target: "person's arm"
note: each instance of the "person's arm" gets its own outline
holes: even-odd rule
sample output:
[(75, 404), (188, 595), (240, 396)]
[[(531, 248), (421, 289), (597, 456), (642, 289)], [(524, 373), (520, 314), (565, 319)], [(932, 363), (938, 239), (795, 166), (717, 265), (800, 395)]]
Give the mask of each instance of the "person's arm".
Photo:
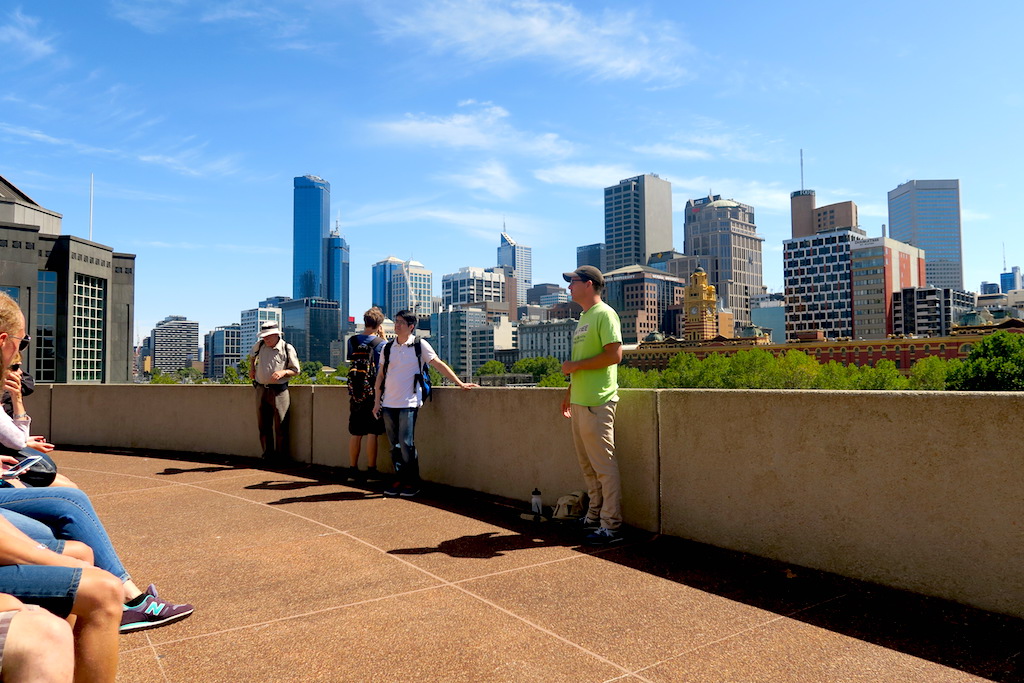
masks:
[(13, 418), (7, 415), (6, 412), (0, 413), (0, 442), (5, 446), (18, 450), (25, 447), (31, 421), (26, 413), (20, 392), (21, 388), (20, 379), (12, 372), (8, 372), (5, 377), (4, 387), (11, 399), (14, 414)]
[[(381, 412), (382, 398), (382, 389), (384, 378), (384, 368), (382, 364), (382, 355), (378, 358), (377, 369), (374, 387), (374, 403), (372, 413), (375, 417), (379, 417)], [(383, 347), (384, 343), (378, 346)]]
[(462, 382), (461, 380), (444, 361), (436, 357), (429, 361), (429, 365), (434, 368), (445, 377), (457, 384), (461, 388), (467, 390), (475, 388), (479, 388), (479, 384)]
[(619, 364), (622, 359), (622, 346), (621, 342), (615, 342), (604, 345), (603, 350), (595, 356), (577, 361), (566, 361), (562, 364), (561, 371), (565, 374), (570, 375), (574, 372), (582, 370), (594, 370), (613, 365)]
[(80, 560), (55, 553), (24, 534), (5, 518), (0, 515), (0, 565), (39, 565), (77, 567), (84, 567), (91, 566)]
[(298, 375), (301, 371), (298, 361), (297, 354), (292, 346), (289, 343), (286, 347), (286, 361), (285, 368), (274, 372), (271, 376), (271, 380), (275, 382), (281, 379), (289, 378)]
[(571, 382), (567, 387), (562, 401), (561, 408), (562, 415), (566, 418), (571, 418)]

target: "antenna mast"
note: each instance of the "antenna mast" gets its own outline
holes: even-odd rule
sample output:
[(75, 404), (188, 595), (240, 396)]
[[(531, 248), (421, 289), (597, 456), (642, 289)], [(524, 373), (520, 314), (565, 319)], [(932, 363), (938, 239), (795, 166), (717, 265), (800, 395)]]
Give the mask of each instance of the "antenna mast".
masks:
[(94, 174), (90, 173), (90, 199), (89, 222), (89, 240), (93, 242), (93, 215), (94, 193)]
[(805, 190), (804, 189), (804, 170), (803, 151), (801, 147), (800, 152), (800, 164), (801, 186), (801, 191)]

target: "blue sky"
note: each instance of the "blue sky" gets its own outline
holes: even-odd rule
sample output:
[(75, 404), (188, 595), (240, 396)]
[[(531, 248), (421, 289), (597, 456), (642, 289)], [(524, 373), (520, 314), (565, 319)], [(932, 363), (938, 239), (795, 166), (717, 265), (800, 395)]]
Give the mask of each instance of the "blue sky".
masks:
[(127, 0), (0, 2), (0, 173), (39, 203), (64, 215), (64, 233), (88, 237), (90, 172), (95, 174), (94, 240), (137, 255), (136, 330), (141, 336), (168, 314), (199, 320), (201, 331), (238, 321), (239, 311), (270, 295), (291, 293), (292, 177), (312, 172), (332, 184), (332, 211), (352, 249), (351, 310), (357, 314), (370, 303), (370, 265), (389, 255), (417, 259), (433, 270), (437, 290), (442, 275), (464, 266), (493, 266), (502, 224), (517, 241), (533, 247), (534, 282), (559, 282), (559, 273), (574, 266), (576, 245), (603, 241), (602, 188), (630, 176), (652, 171), (673, 183), (676, 247), (681, 250), (684, 201), (712, 192), (752, 205), (764, 244), (764, 281), (772, 291), (782, 289), (781, 241), (789, 236), (789, 192), (800, 188), (799, 149), (805, 149), (805, 187), (816, 190), (819, 205), (853, 199), (868, 235), (878, 235), (886, 218), (886, 193), (908, 179), (961, 179), (966, 285), (999, 280), (1004, 246), (1008, 265), (1024, 265), (1024, 237), (1017, 209), (1024, 109), (1020, 3), (733, 3), (391, 0)]

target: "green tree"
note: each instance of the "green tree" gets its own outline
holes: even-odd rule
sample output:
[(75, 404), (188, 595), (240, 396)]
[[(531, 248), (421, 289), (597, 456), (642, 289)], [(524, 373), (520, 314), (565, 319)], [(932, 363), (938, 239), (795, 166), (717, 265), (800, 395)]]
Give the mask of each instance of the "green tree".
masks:
[(950, 362), (938, 356), (927, 356), (916, 361), (910, 369), (909, 378), (909, 388), (915, 390), (941, 391), (945, 389), (947, 374), (950, 368)]
[(205, 379), (202, 372), (192, 367), (182, 368), (175, 371), (175, 375), (178, 383), (189, 384), (199, 384), (204, 383)]
[(506, 374), (507, 371), (505, 365), (496, 359), (493, 359), (486, 362), (477, 369), (477, 375), (493, 375)]
[(644, 371), (628, 366), (620, 366), (618, 369), (618, 385), (623, 388), (658, 388), (662, 386), (663, 379), (661, 373), (656, 370)]
[(549, 374), (539, 380), (537, 384), (538, 387), (565, 387), (569, 385), (564, 375), (563, 375), (560, 370)]
[(864, 390), (903, 390), (907, 388), (909, 383), (908, 379), (900, 373), (893, 360), (883, 359), (878, 361), (875, 366), (860, 366), (854, 378), (854, 388)]
[(814, 358), (802, 351), (791, 349), (777, 359), (778, 368), (779, 388), (792, 389), (809, 389), (814, 387), (821, 370), (821, 364)]
[(729, 358), (728, 368), (722, 378), (725, 388), (756, 389), (779, 388), (781, 384), (781, 378), (779, 374), (779, 363), (773, 354), (762, 349), (741, 350)]
[(973, 346), (967, 359), (957, 366), (950, 368), (947, 377), (947, 388), (951, 390), (980, 391), (1024, 391), (1024, 334), (999, 331), (986, 337)]
[(153, 368), (150, 377), (149, 384), (176, 384), (177, 382), (174, 376), (166, 374), (158, 368)]
[(539, 383), (542, 378), (556, 372), (560, 372), (561, 363), (557, 358), (550, 356), (540, 357), (524, 358), (519, 360), (512, 366), (512, 373), (529, 374), (533, 375), (534, 381)]
[(857, 369), (855, 366), (847, 366), (831, 359), (829, 362), (821, 366), (813, 388), (817, 389), (838, 390), (848, 390), (855, 389)]

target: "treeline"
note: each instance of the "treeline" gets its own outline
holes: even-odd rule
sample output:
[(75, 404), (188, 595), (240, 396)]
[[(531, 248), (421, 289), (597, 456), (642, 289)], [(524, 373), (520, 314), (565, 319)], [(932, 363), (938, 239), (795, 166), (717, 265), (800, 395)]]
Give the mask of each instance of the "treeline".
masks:
[[(966, 360), (946, 360), (932, 355), (916, 361), (907, 374), (902, 373), (891, 360), (881, 360), (874, 366), (844, 365), (835, 361), (823, 364), (802, 351), (793, 349), (778, 357), (762, 349), (744, 350), (730, 356), (712, 354), (701, 359), (690, 353), (680, 353), (673, 358), (666, 369), (645, 371), (622, 365), (618, 369), (619, 386), (625, 388), (807, 389), (846, 390), (911, 390), (1024, 391), (1024, 334), (1000, 331), (986, 337), (974, 346)], [(533, 374), (539, 386), (566, 386), (560, 371), (560, 362), (552, 357), (522, 359), (513, 366), (512, 372)], [(505, 373), (504, 365), (495, 360), (480, 366), (479, 375)]]

